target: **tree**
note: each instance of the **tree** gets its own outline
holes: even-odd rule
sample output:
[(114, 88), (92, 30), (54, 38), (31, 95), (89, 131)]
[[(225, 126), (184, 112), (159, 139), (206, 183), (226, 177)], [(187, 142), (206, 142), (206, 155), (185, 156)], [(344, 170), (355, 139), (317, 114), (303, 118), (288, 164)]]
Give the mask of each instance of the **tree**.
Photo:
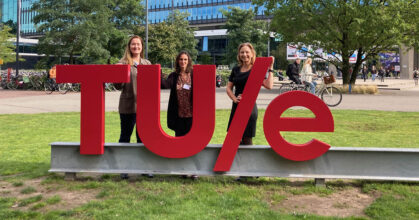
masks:
[(73, 64), (75, 60), (75, 55), (80, 53), (84, 47), (88, 45), (88, 38), (90, 30), (83, 27), (88, 16), (87, 15), (85, 5), (83, 1), (75, 0), (70, 1), (64, 0), (40, 0), (33, 4), (32, 10), (36, 11), (37, 13), (33, 20), (37, 27), (37, 31), (46, 34), (39, 39), (38, 49), (39, 53), (46, 54), (46, 59), (49, 59), (50, 55), (54, 57), (56, 63), (60, 63), (62, 58), (68, 56), (69, 58), (68, 63)]
[[(328, 53), (342, 55), (331, 58), (323, 58), (327, 61), (333, 64), (342, 71), (343, 77), (343, 84), (354, 84), (362, 63), (370, 57), (376, 56), (380, 52), (389, 50), (403, 42), (409, 42), (408, 39), (411, 38), (411, 31), (415, 23), (405, 17), (418, 9), (416, 1), (408, 0), (393, 1), (379, 0), (368, 0), (364, 1), (352, 0), (254, 0), (255, 4), (267, 6), (268, 11), (268, 15), (273, 15), (273, 20), (271, 24), (271, 30), (279, 34), (285, 42), (302, 45), (311, 45), (316, 49), (321, 48)], [(349, 71), (350, 67), (349, 59), (355, 52), (359, 53), (351, 75)], [(318, 57), (314, 53), (313, 57)]]
[[(169, 64), (169, 63), (173, 62), (178, 52), (176, 48), (180, 40), (176, 37), (175, 32), (176, 27), (170, 25), (166, 22), (162, 22), (157, 24), (149, 26), (149, 32), (148, 37), (149, 35), (148, 48), (149, 48), (148, 55), (149, 60), (153, 63)], [(139, 36), (145, 36), (145, 27), (141, 27), (137, 30)]]
[(251, 9), (247, 10), (243, 10), (237, 7), (229, 7), (229, 11), (224, 10), (222, 13), (227, 19), (225, 26), (227, 30), (227, 37), (228, 41), (226, 57), (227, 62), (232, 63), (237, 63), (237, 50), (238, 46), (242, 43), (249, 42), (254, 46), (258, 57), (267, 49), (268, 34), (267, 36), (267, 22), (265, 21), (256, 20), (254, 12)]
[(272, 56), (276, 57), (275, 58), (275, 60), (274, 67), (277, 69), (286, 70), (289, 63), (287, 59), (287, 47), (286, 43), (285, 43), (281, 41), (281, 42), (278, 43), (277, 47), (273, 50), (271, 52)]
[(190, 15), (187, 13), (181, 13), (180, 11), (176, 10), (169, 14), (167, 21), (168, 24), (175, 27), (175, 35), (178, 39), (178, 43), (176, 47), (176, 49), (179, 53), (181, 50), (185, 50), (189, 52), (193, 60), (196, 60), (197, 55), (199, 51), (195, 48), (199, 40), (195, 39), (194, 33), (197, 29), (189, 26), (189, 23), (186, 18)]
[(107, 0), (105, 5), (102, 1), (94, 0), (92, 6), (97, 13), (94, 13), (89, 20), (91, 27), (95, 30), (95, 34), (91, 38), (91, 43), (89, 47), (84, 49), (82, 53), (82, 57), (83, 61), (90, 60), (89, 62), (102, 63), (116, 63), (123, 55), (128, 36), (133, 34), (135, 29), (144, 21), (145, 15), (145, 10), (142, 4), (141, 5), (142, 0)]
[(210, 52), (203, 52), (202, 54), (201, 52), (198, 62), (201, 64), (211, 64), (213, 63), (212, 59), (211, 54)]
[[(190, 27), (186, 18), (189, 14), (180, 12), (176, 10), (168, 15), (168, 19), (160, 23), (152, 25), (149, 25), (149, 51), (148, 56), (150, 61), (153, 63), (172, 64), (179, 52), (184, 50), (190, 53), (193, 60), (196, 59), (198, 52), (196, 48), (198, 41), (195, 39), (194, 34), (195, 28)], [(145, 27), (139, 27), (135, 33), (141, 36), (145, 36)]]
[(37, 30), (46, 34), (40, 38), (38, 48), (39, 52), (47, 55), (48, 60), (50, 56), (54, 56), (55, 63), (61, 63), (63, 57), (68, 58), (68, 63), (74, 63), (77, 56), (80, 61), (84, 63), (114, 63), (120, 59), (123, 54), (125, 44), (128, 36), (133, 33), (134, 28), (142, 22), (144, 17), (144, 11), (140, 0), (89, 0), (85, 1), (81, 0), (40, 0), (34, 4), (32, 9), (38, 13), (34, 18), (34, 22), (37, 26)]
[(15, 50), (16, 48), (10, 40), (10, 39), (14, 37), (10, 32), (12, 29), (6, 25), (0, 24), (0, 59), (2, 59), (4, 63), (15, 61)]
[(9, 20), (3, 23), (3, 24), (11, 28), (10, 34), (11, 33), (12, 35), (16, 35), (17, 31), (17, 23), (15, 22), (12, 21), (14, 20)]

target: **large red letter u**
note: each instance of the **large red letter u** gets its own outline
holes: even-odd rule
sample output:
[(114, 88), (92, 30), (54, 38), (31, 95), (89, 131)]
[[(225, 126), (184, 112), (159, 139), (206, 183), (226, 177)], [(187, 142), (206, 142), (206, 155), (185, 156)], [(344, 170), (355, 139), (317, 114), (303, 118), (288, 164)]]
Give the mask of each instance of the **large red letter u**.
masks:
[(139, 134), (145, 146), (154, 153), (163, 157), (172, 158), (184, 158), (192, 156), (198, 153), (206, 147), (210, 141), (214, 132), (215, 124), (215, 65), (194, 65), (193, 90), (193, 119), (191, 131), (187, 135), (180, 137), (172, 137), (168, 135), (162, 130), (160, 120), (160, 65), (140, 65), (138, 68), (138, 78), (137, 89), (138, 93), (137, 100), (137, 125)]

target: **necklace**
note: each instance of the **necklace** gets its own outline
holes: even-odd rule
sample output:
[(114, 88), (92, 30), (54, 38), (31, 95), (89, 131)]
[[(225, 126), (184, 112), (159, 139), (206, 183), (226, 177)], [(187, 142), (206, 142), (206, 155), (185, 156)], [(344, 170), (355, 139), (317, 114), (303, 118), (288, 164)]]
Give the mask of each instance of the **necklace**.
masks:
[(182, 84), (190, 84), (190, 74), (188, 73), (182, 73), (182, 71), (180, 75)]
[(243, 65), (240, 69), (241, 72), (245, 72), (249, 71), (252, 67), (251, 65)]

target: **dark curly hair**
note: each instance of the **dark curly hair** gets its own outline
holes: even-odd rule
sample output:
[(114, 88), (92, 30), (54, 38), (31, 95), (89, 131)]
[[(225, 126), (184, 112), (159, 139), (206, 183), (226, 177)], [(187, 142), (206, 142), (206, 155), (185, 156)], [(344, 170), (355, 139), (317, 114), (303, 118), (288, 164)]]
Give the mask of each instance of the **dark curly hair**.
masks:
[(188, 59), (188, 63), (185, 71), (187, 73), (191, 73), (192, 71), (192, 60), (190, 54), (186, 51), (182, 51), (177, 55), (175, 63), (175, 70), (177, 74), (178, 72), (178, 75), (181, 71), (180, 65), (179, 64), (180, 56), (184, 54), (187, 55)]

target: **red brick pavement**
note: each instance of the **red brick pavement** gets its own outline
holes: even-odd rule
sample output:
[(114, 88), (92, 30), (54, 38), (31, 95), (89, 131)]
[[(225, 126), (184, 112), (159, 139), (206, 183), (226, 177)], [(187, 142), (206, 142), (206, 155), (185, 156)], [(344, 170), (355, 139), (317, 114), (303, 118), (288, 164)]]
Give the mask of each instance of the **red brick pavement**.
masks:
[(21, 90), (12, 90), (4, 89), (0, 88), (0, 99), (11, 98), (33, 96), (48, 95), (43, 91), (39, 91)]

